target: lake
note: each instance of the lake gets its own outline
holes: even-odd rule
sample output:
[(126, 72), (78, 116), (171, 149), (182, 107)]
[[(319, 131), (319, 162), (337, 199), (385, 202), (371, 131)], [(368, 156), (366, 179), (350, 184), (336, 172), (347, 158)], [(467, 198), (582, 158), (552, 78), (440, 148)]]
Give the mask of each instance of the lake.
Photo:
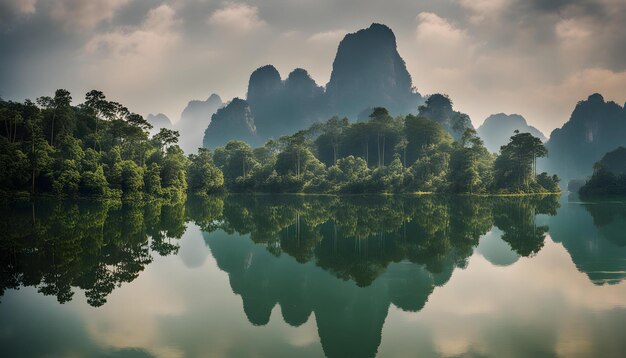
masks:
[(565, 196), (502, 197), (231, 195), (211, 198), (190, 197), (184, 202), (116, 203), (75, 200), (19, 201), (1, 204), (0, 241), (0, 357), (397, 357), (432, 356), (541, 357), (564, 356), (623, 357), (626, 351), (626, 202), (584, 202)]

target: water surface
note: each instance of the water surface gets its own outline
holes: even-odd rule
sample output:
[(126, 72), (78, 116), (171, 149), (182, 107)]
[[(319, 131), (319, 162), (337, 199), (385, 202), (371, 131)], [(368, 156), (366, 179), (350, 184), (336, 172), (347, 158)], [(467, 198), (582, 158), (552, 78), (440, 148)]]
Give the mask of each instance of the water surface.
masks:
[(626, 350), (626, 215), (626, 204), (618, 202), (583, 203), (563, 196), (491, 198), (422, 196), (255, 196), (233, 195), (222, 198), (190, 198), (185, 202), (118, 203), (45, 200), (5, 203), (0, 210), (0, 357), (242, 357), (257, 356), (270, 357), (317, 356), (344, 357), (480, 356), (499, 357), (584, 356), (621, 357)]

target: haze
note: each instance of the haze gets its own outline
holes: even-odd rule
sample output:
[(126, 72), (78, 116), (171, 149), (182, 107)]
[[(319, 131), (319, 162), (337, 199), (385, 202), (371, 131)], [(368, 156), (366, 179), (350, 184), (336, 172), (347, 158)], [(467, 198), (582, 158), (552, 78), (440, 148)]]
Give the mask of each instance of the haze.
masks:
[(567, 120), (575, 103), (596, 91), (622, 105), (626, 99), (626, 4), (623, 0), (519, 0), (333, 1), (278, 0), (235, 2), (205, 1), (89, 0), (0, 0), (0, 98), (12, 100), (22, 100), (50, 94), (57, 88), (65, 88), (74, 94), (74, 103), (82, 102), (84, 93), (91, 89), (103, 90), (110, 99), (125, 103), (131, 110), (143, 114), (163, 112), (176, 122), (189, 99), (205, 99), (215, 91), (225, 100), (245, 96), (248, 77), (255, 68), (271, 63), (277, 67), (283, 78), (295, 67), (306, 68), (318, 84), (327, 84), (338, 43), (345, 34), (368, 26), (373, 22), (385, 23), (396, 33), (399, 50), (419, 92), (425, 95), (438, 92), (449, 94), (459, 110), (468, 113), (476, 126), (492, 113), (518, 113), (546, 134)]

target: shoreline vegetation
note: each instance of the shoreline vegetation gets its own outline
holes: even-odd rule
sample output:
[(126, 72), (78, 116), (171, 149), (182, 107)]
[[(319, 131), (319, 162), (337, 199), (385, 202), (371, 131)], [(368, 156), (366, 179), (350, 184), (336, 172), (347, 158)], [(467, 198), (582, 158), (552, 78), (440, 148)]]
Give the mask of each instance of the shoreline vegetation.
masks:
[(497, 155), (488, 151), (474, 129), (465, 127), (456, 141), (444, 127), (426, 117), (412, 115), (392, 117), (385, 108), (374, 108), (367, 120), (351, 122), (346, 118), (335, 117), (290, 135), (270, 140), (263, 147), (254, 148), (242, 141), (232, 141), (213, 150), (200, 147), (196, 153), (186, 155), (178, 145), (179, 132), (164, 128), (150, 136), (151, 124), (119, 103), (108, 101), (103, 93), (95, 90), (87, 93), (82, 104), (71, 106), (72, 98), (68, 91), (60, 89), (51, 97), (39, 97), (35, 103), (29, 100), (22, 103), (0, 100), (0, 194), (8, 196), (42, 196), (137, 199), (142, 198), (177, 198), (188, 194), (243, 193), (362, 194), (455, 194), (493, 196), (559, 193), (559, 177), (536, 171), (536, 160), (549, 154), (540, 139), (528, 133), (515, 132)]

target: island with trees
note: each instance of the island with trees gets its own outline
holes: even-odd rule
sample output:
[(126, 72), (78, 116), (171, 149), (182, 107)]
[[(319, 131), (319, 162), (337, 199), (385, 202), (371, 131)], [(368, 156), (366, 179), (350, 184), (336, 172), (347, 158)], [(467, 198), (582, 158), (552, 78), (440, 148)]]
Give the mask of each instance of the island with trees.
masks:
[[(537, 159), (548, 155), (540, 139), (528, 133), (515, 132), (497, 156), (488, 151), (474, 129), (466, 125), (467, 118), (460, 116), (447, 128), (423, 115), (391, 116), (384, 107), (374, 108), (367, 119), (353, 122), (345, 118), (334, 117), (293, 134), (269, 140), (262, 146), (254, 148), (245, 142), (234, 140), (214, 149), (201, 148), (195, 153), (186, 155), (178, 145), (178, 132), (164, 128), (150, 136), (151, 124), (119, 103), (107, 100), (103, 93), (95, 90), (87, 93), (82, 104), (73, 107), (71, 93), (60, 88), (52, 97), (39, 97), (36, 102), (0, 101), (0, 119), (4, 128), (0, 135), (0, 185), (3, 193), (49, 194), (63, 196), (110, 197), (177, 197), (187, 193), (241, 192), (306, 193), (413, 193), (497, 194), (554, 193), (559, 191), (559, 179), (546, 173), (537, 173)], [(430, 97), (419, 113), (429, 113)], [(451, 102), (447, 97), (437, 98)], [(454, 138), (461, 127), (462, 133)]]

